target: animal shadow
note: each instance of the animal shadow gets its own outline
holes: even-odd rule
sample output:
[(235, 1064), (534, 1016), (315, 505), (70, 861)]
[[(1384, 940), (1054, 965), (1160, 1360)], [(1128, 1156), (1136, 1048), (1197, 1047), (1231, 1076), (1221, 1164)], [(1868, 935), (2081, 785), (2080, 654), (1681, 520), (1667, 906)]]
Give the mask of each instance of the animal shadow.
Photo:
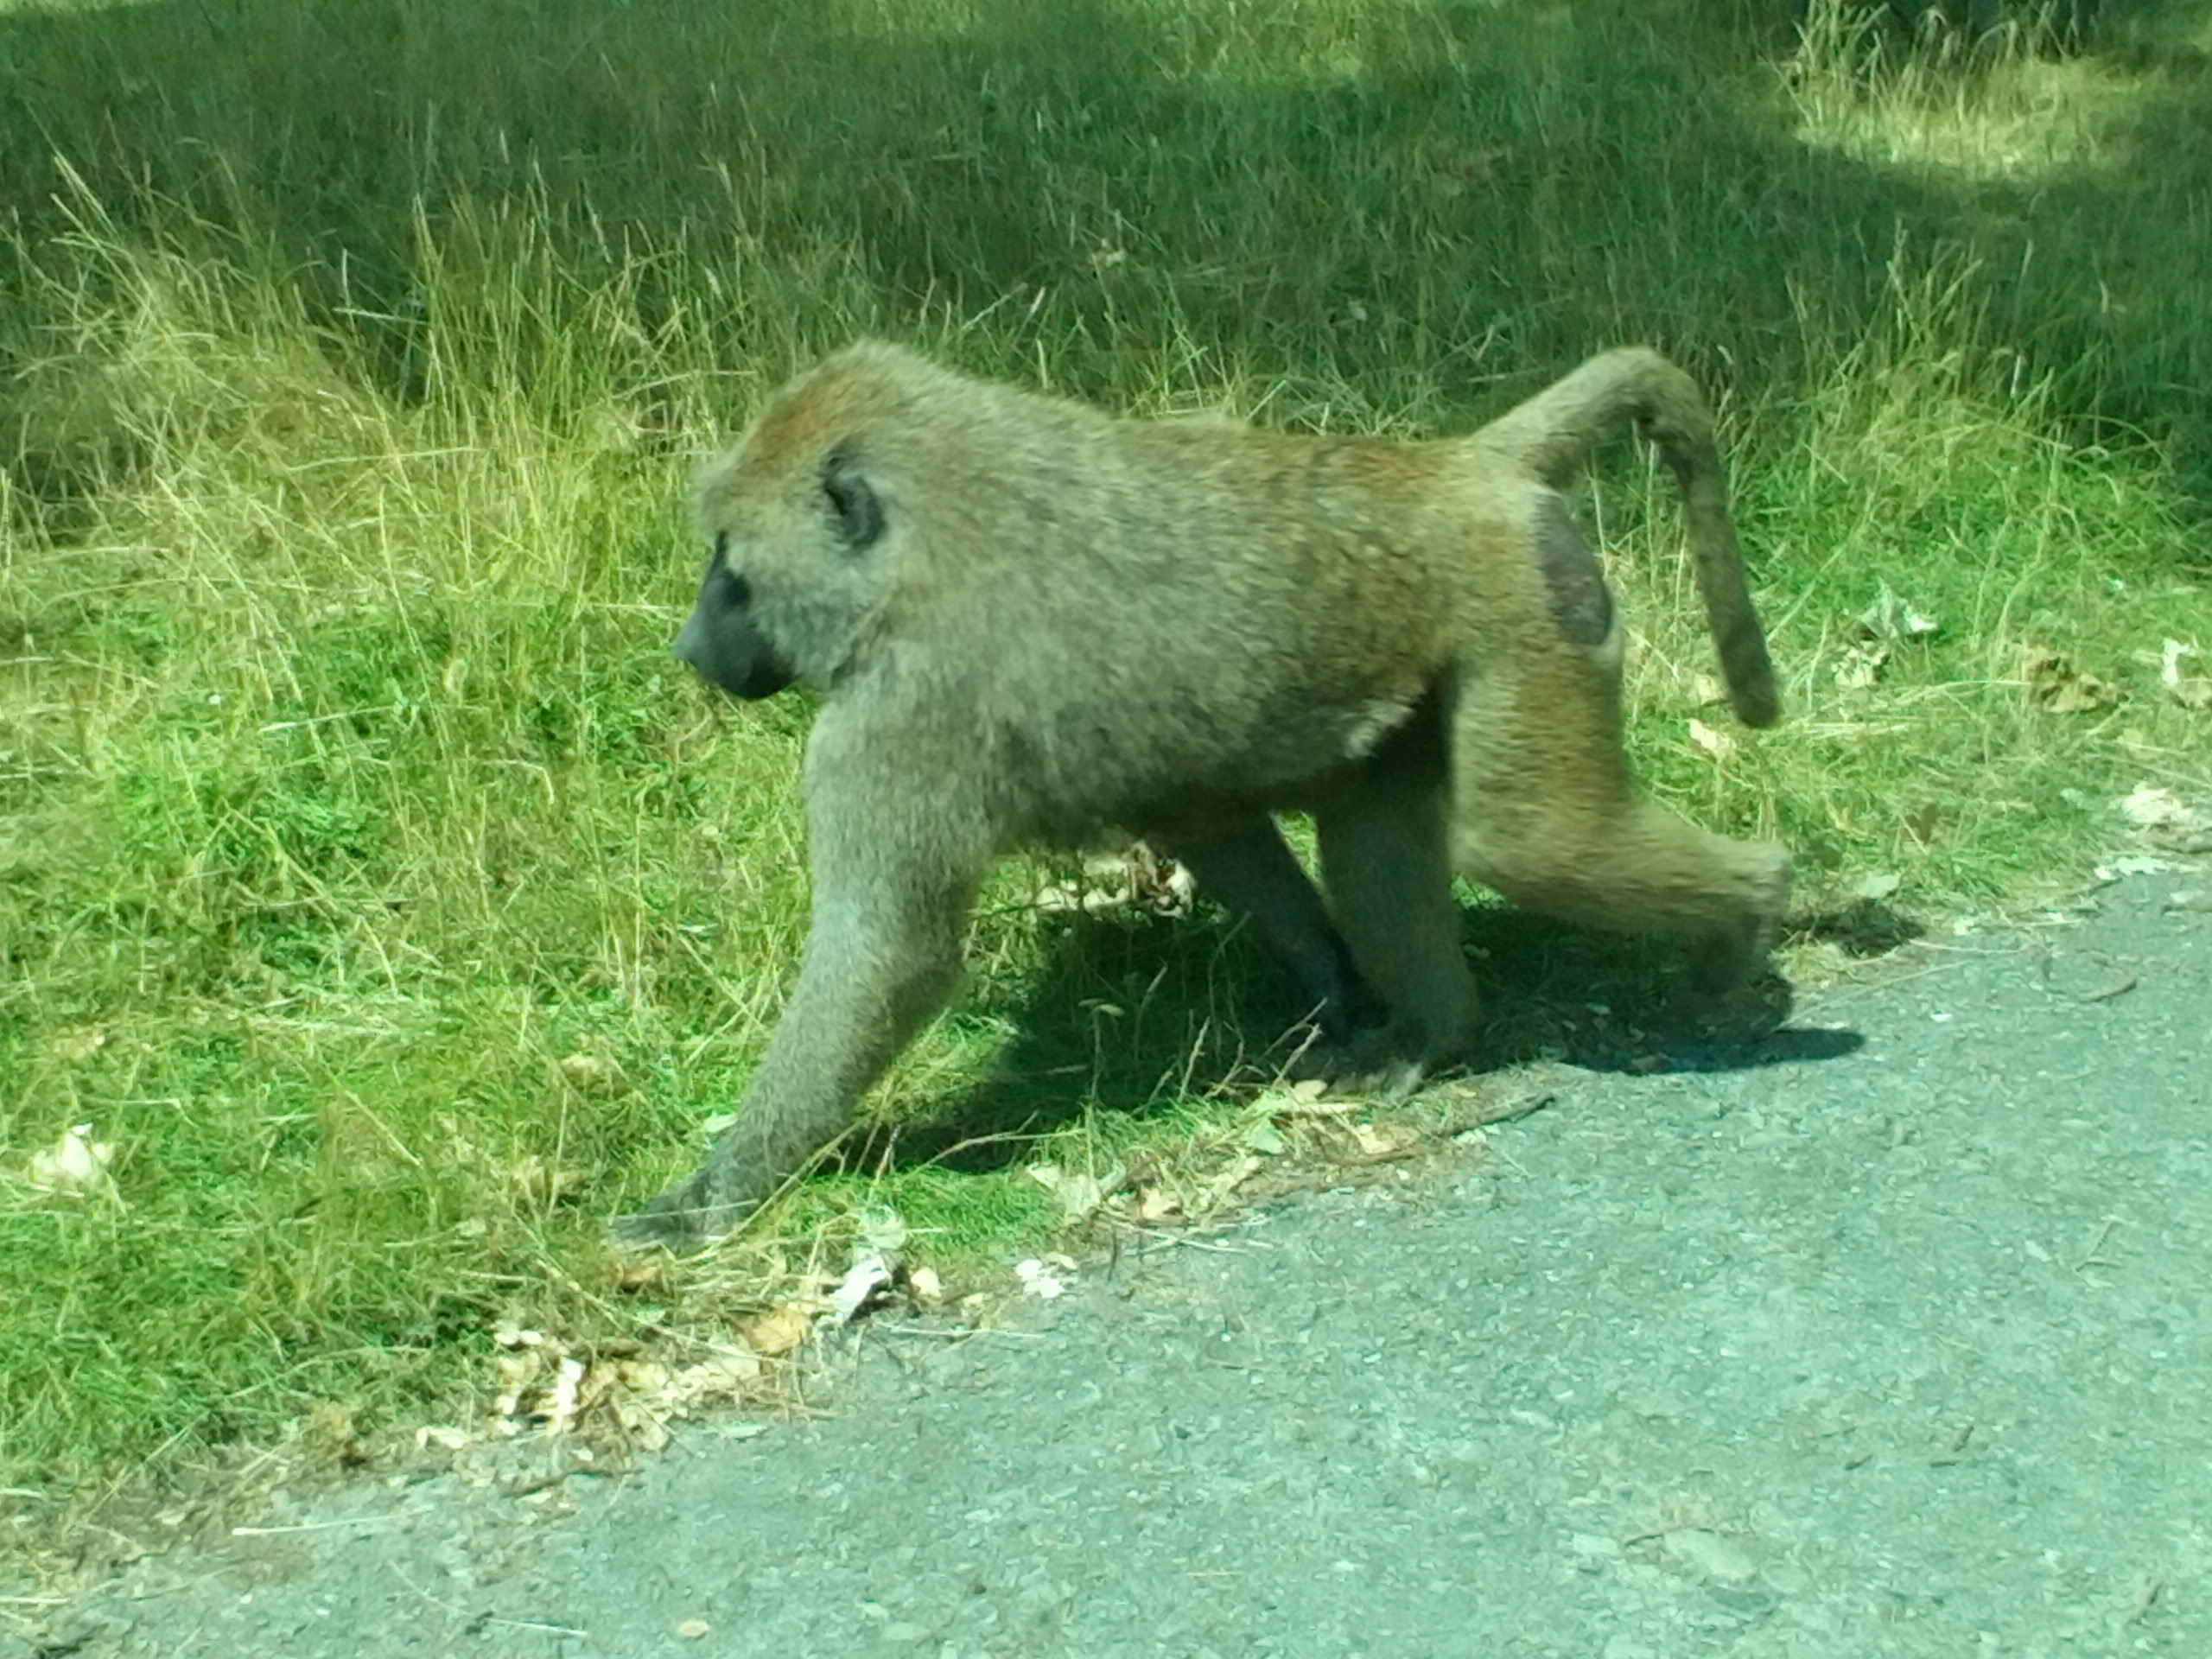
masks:
[[(877, 1123), (852, 1156), (861, 1168), (927, 1164), (975, 1173), (1017, 1162), (1031, 1142), (1095, 1109), (1142, 1114), (1192, 1093), (1255, 1090), (1293, 1067), (1312, 1036), (1288, 979), (1259, 946), (1217, 913), (1184, 918), (1116, 912), (1071, 916), (1049, 934), (1044, 963), (1020, 1000), (982, 1011), (1007, 1019), (1016, 1033), (983, 1077), (922, 1122)], [(1472, 1077), (1541, 1059), (1609, 1072), (1716, 1071), (1840, 1057), (1864, 1046), (1856, 1032), (1789, 1027), (1793, 998), (1788, 982), (1772, 971), (1729, 1000), (1718, 1020), (1684, 1010), (1678, 952), (1665, 941), (1599, 933), (1487, 903), (1463, 909), (1463, 927), (1488, 1019), (1484, 1040), (1465, 1071)]]

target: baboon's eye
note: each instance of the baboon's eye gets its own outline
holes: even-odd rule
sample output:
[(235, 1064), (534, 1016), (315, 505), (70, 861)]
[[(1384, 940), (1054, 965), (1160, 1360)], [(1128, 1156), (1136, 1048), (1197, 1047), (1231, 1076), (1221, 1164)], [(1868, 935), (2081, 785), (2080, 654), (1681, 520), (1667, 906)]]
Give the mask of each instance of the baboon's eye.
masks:
[(857, 552), (873, 543), (881, 534), (885, 524), (880, 500), (851, 456), (842, 449), (832, 452), (823, 465), (823, 490), (837, 521), (840, 536), (849, 549)]
[(724, 565), (719, 565), (716, 573), (716, 598), (726, 609), (742, 610), (749, 607), (752, 595), (749, 583), (746, 578)]

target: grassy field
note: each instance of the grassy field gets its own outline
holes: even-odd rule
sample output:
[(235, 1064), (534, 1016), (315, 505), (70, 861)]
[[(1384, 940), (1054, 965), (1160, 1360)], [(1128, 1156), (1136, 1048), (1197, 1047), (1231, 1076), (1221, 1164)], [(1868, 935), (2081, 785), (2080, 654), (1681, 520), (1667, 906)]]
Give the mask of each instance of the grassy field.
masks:
[[(1590, 491), (1637, 635), (1634, 741), (1655, 789), (1714, 826), (1783, 836), (1800, 852), (1808, 918), (1869, 892), (1909, 915), (1974, 911), (2078, 871), (2122, 834), (2111, 802), (2139, 782), (2205, 785), (2212, 718), (2161, 694), (2162, 641), (2212, 649), (2212, 7), (2142, 4), (2082, 56), (1825, 28), (1793, 59), (1769, 5), (1209, 0), (158, 0), (0, 11), (0, 1485), (60, 1499), (134, 1462), (280, 1437), (317, 1401), (366, 1426), (430, 1418), (483, 1381), (499, 1321), (616, 1332), (667, 1310), (610, 1271), (601, 1227), (695, 1158), (703, 1120), (734, 1105), (794, 968), (805, 898), (793, 789), (804, 702), (717, 705), (664, 652), (698, 573), (679, 511), (687, 469), (808, 354), (868, 330), (1128, 410), (1224, 409), (1277, 424), (1411, 435), (1464, 429), (1601, 346), (1649, 340), (1689, 365), (1721, 402), (1747, 545), (1791, 702), (1788, 724), (1716, 754), (1693, 738), (1710, 658), (1680, 565), (1671, 493), (1624, 446)], [(892, 1205), (926, 1256), (1003, 1260), (1052, 1219), (1023, 1156), (1078, 1164), (1200, 1133), (1253, 1081), (1281, 997), (1267, 966), (1216, 919), (1078, 918), (1030, 902), (1052, 870), (1014, 866), (984, 906), (961, 998), (892, 1078), (871, 1172), (817, 1183), (779, 1224), (791, 1241)], [(1472, 914), (1504, 1057), (1544, 1046), (1552, 1006), (1653, 986), (1657, 955)], [(112, 1190), (70, 1202), (32, 1192), (28, 1161), (76, 1123), (114, 1147)], [(2023, 667), (2039, 649), (2095, 677), (2053, 705)]]

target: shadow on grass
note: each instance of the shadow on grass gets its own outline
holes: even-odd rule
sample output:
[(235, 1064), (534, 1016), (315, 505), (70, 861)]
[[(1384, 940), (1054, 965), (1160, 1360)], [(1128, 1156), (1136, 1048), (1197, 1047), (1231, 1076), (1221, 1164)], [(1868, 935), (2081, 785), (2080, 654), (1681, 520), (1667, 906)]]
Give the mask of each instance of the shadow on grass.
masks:
[[(1030, 996), (1009, 1014), (1018, 1031), (987, 1077), (922, 1121), (880, 1125), (849, 1155), (854, 1168), (906, 1167), (931, 1163), (971, 1173), (1018, 1164), (1035, 1141), (1099, 1110), (1140, 1115), (1199, 1096), (1251, 1094), (1281, 1074), (1306, 1037), (1288, 980), (1217, 914), (1186, 920), (1135, 917), (1073, 918), (1052, 939)], [(1582, 931), (1511, 909), (1484, 905), (1463, 912), (1488, 1022), (1478, 1053), (1446, 1081), (1463, 1081), (1547, 1059), (1601, 1072), (1720, 1071), (1840, 1058), (1864, 1046), (1857, 1032), (1789, 1027), (1793, 993), (1777, 973), (1747, 988), (1726, 1025), (1705, 1027), (1678, 1007), (1679, 960), (1669, 943)]]
[(1075, 1122), (1094, 1109), (1139, 1115), (1190, 1096), (1255, 1088), (1279, 1071), (1296, 1050), (1298, 1014), (1287, 980), (1224, 918), (1211, 912), (1187, 919), (1137, 914), (1069, 917), (1039, 943), (1043, 960), (1023, 977), (1028, 994), (1002, 1011), (1016, 1032), (982, 1079), (937, 1103), (929, 1120), (884, 1125), (854, 1156), (855, 1165), (936, 1163), (969, 1173), (1019, 1162), (1031, 1141)]

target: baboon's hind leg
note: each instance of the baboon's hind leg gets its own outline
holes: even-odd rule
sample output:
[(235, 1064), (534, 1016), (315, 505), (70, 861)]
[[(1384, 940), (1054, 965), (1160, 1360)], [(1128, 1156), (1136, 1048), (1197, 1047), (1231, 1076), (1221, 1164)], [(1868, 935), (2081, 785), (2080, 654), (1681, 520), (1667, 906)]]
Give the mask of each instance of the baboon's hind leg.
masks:
[(1688, 946), (1693, 982), (1700, 991), (1723, 992), (1756, 974), (1771, 942), (1789, 893), (1789, 858), (1779, 845), (1738, 841), (1706, 831), (1635, 793), (1622, 749), (1618, 674), (1610, 650), (1564, 649), (1523, 657), (1461, 686), (1452, 720), (1452, 855), (1458, 869), (1532, 911), (1605, 929), (1672, 932)]

